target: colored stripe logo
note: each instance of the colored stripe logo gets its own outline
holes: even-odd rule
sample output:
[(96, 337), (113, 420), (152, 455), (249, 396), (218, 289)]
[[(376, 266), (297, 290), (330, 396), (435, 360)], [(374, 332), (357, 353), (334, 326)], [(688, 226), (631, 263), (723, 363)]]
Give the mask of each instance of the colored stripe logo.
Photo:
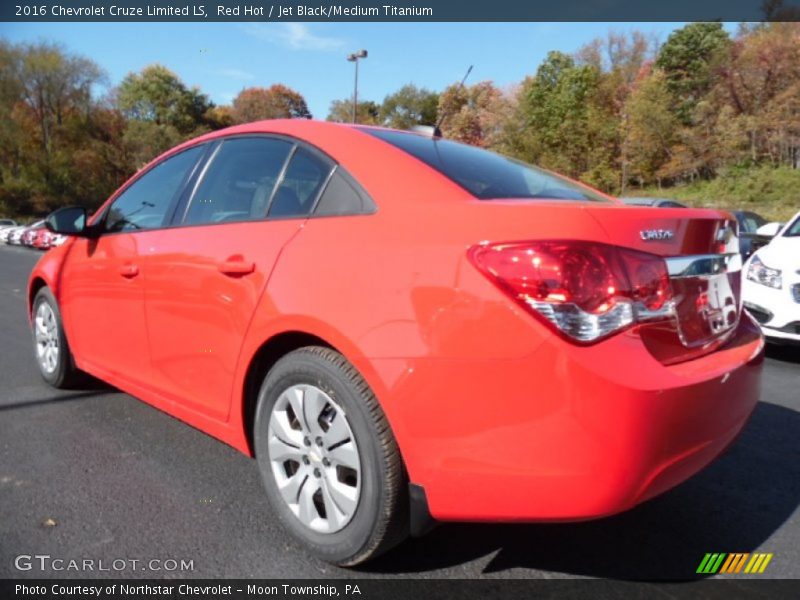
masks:
[(764, 573), (773, 556), (773, 553), (707, 553), (704, 557), (697, 569), (696, 573), (701, 574), (712, 574), (721, 573), (728, 574), (749, 573), (756, 574)]

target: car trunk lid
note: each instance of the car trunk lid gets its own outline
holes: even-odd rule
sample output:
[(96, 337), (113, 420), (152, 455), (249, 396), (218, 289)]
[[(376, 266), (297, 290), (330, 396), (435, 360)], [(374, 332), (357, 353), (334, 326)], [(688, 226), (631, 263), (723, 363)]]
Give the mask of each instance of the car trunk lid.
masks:
[(667, 263), (673, 295), (675, 319), (642, 326), (639, 331), (648, 348), (661, 362), (670, 363), (691, 359), (714, 350), (726, 341), (737, 327), (741, 312), (740, 272), (741, 266), (735, 220), (726, 213), (713, 210), (610, 206), (592, 206), (586, 209), (605, 231), (613, 243), (661, 256)]

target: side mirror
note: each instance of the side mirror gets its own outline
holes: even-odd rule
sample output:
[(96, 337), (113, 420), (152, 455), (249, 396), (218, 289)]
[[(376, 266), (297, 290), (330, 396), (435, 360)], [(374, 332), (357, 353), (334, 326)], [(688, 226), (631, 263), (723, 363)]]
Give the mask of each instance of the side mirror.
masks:
[(45, 218), (45, 225), (47, 229), (54, 233), (75, 236), (85, 235), (86, 230), (87, 216), (86, 209), (82, 207), (74, 206), (57, 209)]
[(757, 235), (771, 238), (776, 236), (782, 228), (782, 224), (777, 222), (770, 222), (760, 227), (756, 230)]

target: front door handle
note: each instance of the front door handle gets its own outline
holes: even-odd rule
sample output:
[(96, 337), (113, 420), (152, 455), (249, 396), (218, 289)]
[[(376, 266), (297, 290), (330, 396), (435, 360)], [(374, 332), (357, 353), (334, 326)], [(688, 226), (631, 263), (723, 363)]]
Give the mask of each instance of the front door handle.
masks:
[(242, 256), (233, 256), (219, 264), (218, 269), (222, 274), (233, 277), (239, 277), (255, 272), (255, 263), (251, 261), (245, 261)]
[(119, 271), (121, 276), (130, 279), (138, 276), (139, 272), (139, 268), (137, 265), (130, 263), (126, 263), (120, 267)]

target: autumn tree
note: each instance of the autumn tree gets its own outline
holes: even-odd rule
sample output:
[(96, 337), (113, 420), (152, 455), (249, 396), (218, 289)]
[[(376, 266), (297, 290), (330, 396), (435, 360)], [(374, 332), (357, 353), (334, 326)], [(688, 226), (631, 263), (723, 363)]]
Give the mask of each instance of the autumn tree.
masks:
[[(41, 214), (67, 201), (91, 204), (99, 200), (97, 196), (105, 192), (102, 180), (115, 175), (117, 166), (108, 162), (119, 158), (112, 148), (119, 138), (104, 128), (100, 116), (102, 110), (92, 97), (92, 86), (103, 81), (105, 75), (93, 61), (70, 53), (58, 45), (42, 42), (35, 44), (11, 45), (7, 43), (0, 44), (0, 134), (3, 143), (0, 151), (0, 202), (10, 211), (21, 214)], [(87, 170), (75, 159), (80, 156), (95, 167)]]
[(731, 46), (727, 58), (722, 67), (714, 93), (718, 104), (730, 105), (732, 117), (746, 133), (747, 145), (746, 157), (753, 163), (765, 159), (775, 164), (797, 165), (800, 151), (800, 78), (800, 23), (773, 23), (744, 29)]
[(235, 123), (232, 108), (226, 105), (215, 105), (207, 110), (204, 116), (204, 120), (212, 130), (215, 130), (231, 126)]
[(492, 147), (500, 143), (503, 134), (505, 121), (512, 114), (511, 105), (505, 94), (490, 81), (483, 81), (470, 86), (455, 84), (448, 86), (439, 97), (438, 111), (442, 132), (445, 137), (482, 147)]
[(57, 45), (48, 43), (22, 46), (17, 67), (18, 83), (21, 89), (22, 98), (36, 119), (40, 142), (44, 151), (50, 153), (55, 129), (63, 124), (68, 115), (87, 116), (91, 105), (91, 87), (102, 79), (103, 75), (98, 66), (87, 58), (71, 55)]
[(592, 40), (580, 48), (573, 56), (576, 65), (589, 65), (594, 67), (600, 72), (604, 73), (617, 74), (621, 85), (629, 87), (639, 78), (641, 69), (655, 58), (658, 48), (658, 40), (653, 35), (649, 35), (637, 30), (626, 33), (615, 31), (609, 31), (605, 37), (599, 37)]
[(624, 144), (625, 178), (635, 178), (640, 185), (660, 180), (662, 167), (670, 160), (672, 147), (675, 142), (679, 123), (671, 108), (672, 97), (667, 87), (665, 74), (658, 70), (642, 79), (629, 96), (625, 108), (626, 119), (623, 130)]
[(242, 90), (233, 101), (231, 113), (235, 123), (243, 123), (269, 119), (305, 118), (309, 120), (312, 116), (302, 95), (288, 87), (281, 84), (274, 84), (267, 88), (261, 87), (253, 87)]
[(19, 173), (21, 153), (22, 132), (18, 121), (14, 118), (13, 114), (22, 98), (22, 91), (23, 87), (19, 72), (21, 62), (19, 49), (0, 39), (0, 185), (4, 177), (15, 176)]

